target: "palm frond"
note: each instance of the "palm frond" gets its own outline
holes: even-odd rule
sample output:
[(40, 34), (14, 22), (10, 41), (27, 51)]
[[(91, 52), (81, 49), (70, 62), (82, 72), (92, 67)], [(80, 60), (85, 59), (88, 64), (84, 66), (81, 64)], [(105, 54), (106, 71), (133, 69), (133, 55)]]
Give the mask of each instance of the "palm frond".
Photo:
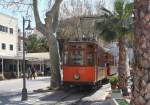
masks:
[(114, 4), (114, 8), (116, 13), (117, 13), (119, 17), (122, 17), (124, 8), (124, 0), (116, 0)]
[(101, 10), (105, 13), (109, 15), (113, 15), (113, 13), (109, 10), (104, 7), (101, 7)]
[(133, 8), (133, 3), (128, 3), (125, 5), (124, 12), (124, 18), (126, 18), (132, 15), (133, 14), (133, 10), (134, 6)]
[(100, 30), (101, 34), (100, 32), (99, 37), (106, 41), (110, 41), (118, 38), (128, 34), (129, 32), (130, 34), (133, 30), (133, 22), (132, 22), (133, 20), (131, 16), (132, 15), (133, 5), (132, 3), (125, 3), (125, 1), (123, 0), (116, 0), (114, 6), (115, 6), (114, 9), (115, 7), (115, 12), (112, 12), (104, 8), (103, 7), (104, 14), (99, 18), (102, 18), (102, 21), (97, 23), (96, 28)]

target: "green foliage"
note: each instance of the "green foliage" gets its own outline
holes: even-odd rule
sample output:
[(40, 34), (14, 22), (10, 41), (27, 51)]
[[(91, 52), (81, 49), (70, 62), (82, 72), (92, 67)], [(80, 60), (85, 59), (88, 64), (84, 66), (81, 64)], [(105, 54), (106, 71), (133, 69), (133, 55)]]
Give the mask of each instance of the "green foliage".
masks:
[(130, 105), (126, 100), (122, 99), (116, 99), (116, 100), (118, 104), (119, 105)]
[(124, 11), (125, 13), (124, 18), (127, 18), (132, 14), (133, 10), (134, 6), (133, 8), (133, 3), (127, 3), (125, 6)]
[(114, 6), (114, 12), (110, 11), (103, 7), (102, 10), (104, 13), (105, 14), (100, 17), (101, 18), (101, 22), (98, 22), (96, 28), (102, 32), (100, 33), (99, 37), (106, 41), (112, 41), (119, 38), (120, 37), (125, 36), (123, 35), (127, 35), (133, 31), (132, 22), (133, 24), (132, 20), (133, 4), (134, 3), (130, 3), (123, 1), (125, 0), (116, 0)]
[(123, 14), (124, 2), (123, 0), (116, 0), (114, 6), (115, 12), (116, 12), (118, 16), (122, 16)]
[(108, 77), (110, 84), (116, 84), (120, 81), (119, 80), (117, 75), (111, 75), (113, 76), (109, 76), (109, 79)]
[(46, 38), (41, 38), (39, 37), (38, 39), (37, 35), (33, 34), (34, 35), (30, 35), (28, 38), (27, 47), (28, 52), (32, 53), (35, 52), (47, 52), (48, 51), (48, 47)]

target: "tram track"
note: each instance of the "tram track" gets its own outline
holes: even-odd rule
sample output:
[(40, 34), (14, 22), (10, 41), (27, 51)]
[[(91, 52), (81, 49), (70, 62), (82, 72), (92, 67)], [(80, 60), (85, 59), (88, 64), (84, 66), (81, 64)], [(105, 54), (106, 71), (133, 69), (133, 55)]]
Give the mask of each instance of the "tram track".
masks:
[(70, 105), (79, 105), (82, 101), (82, 99), (88, 95), (90, 94), (86, 94), (86, 95), (81, 96), (79, 99), (74, 102), (69, 104)]
[[(79, 91), (81, 92), (77, 91), (79, 92), (76, 91), (74, 91), (70, 93), (61, 98), (61, 99), (54, 104), (52, 105), (65, 105), (63, 104), (67, 105), (78, 105), (81, 101), (82, 103), (82, 99), (87, 96), (93, 93), (94, 92), (90, 93), (92, 92), (85, 92)], [(71, 97), (76, 97), (77, 99), (71, 101), (73, 102), (68, 102), (68, 100), (72, 100), (71, 99)], [(69, 97), (70, 99), (68, 99)], [(68, 103), (69, 104), (67, 104), (67, 103)]]
[(72, 91), (70, 92), (63, 97), (61, 98), (55, 103), (52, 105), (59, 105), (63, 102), (64, 102), (65, 99), (73, 95), (74, 93), (75, 95), (75, 91)]

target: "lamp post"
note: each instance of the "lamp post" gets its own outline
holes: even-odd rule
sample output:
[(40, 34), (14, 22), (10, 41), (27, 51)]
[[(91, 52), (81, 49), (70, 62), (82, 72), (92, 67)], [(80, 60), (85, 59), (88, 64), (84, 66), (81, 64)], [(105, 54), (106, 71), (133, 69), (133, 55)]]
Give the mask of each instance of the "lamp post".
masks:
[(26, 30), (32, 30), (31, 26), (30, 28), (30, 22), (32, 21), (28, 20), (25, 20), (23, 16), (23, 71), (22, 69), (23, 73), (23, 83), (22, 96), (22, 100), (21, 98), (22, 101), (27, 100), (28, 97), (27, 92), (26, 86), (26, 82), (25, 69), (26, 69), (25, 62), (25, 22), (28, 21), (28, 28), (27, 26)]

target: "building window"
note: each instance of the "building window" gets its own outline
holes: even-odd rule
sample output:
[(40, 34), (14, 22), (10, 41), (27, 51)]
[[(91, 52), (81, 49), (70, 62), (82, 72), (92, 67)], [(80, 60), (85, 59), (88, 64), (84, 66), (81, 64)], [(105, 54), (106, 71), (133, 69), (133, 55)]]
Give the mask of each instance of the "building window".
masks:
[(0, 25), (0, 31), (4, 32), (8, 32), (8, 27), (7, 27)]
[(2, 25), (0, 25), (0, 31), (2, 31)]
[(13, 50), (13, 46), (14, 45), (10, 44), (10, 50)]
[(5, 27), (5, 32), (8, 32), (8, 27)]
[(18, 47), (18, 51), (21, 51), (21, 45), (19, 43)]
[(13, 34), (13, 28), (9, 28), (5, 26), (1, 25), (0, 26), (0, 31), (3, 32), (11, 32), (9, 33)]
[(5, 28), (6, 27), (2, 26), (2, 32), (5, 32)]
[(6, 49), (6, 44), (4, 43), (2, 43), (2, 49)]
[(13, 28), (10, 28), (10, 33), (13, 34)]
[(4, 26), (3, 27), (3, 32), (8, 32), (8, 28)]

